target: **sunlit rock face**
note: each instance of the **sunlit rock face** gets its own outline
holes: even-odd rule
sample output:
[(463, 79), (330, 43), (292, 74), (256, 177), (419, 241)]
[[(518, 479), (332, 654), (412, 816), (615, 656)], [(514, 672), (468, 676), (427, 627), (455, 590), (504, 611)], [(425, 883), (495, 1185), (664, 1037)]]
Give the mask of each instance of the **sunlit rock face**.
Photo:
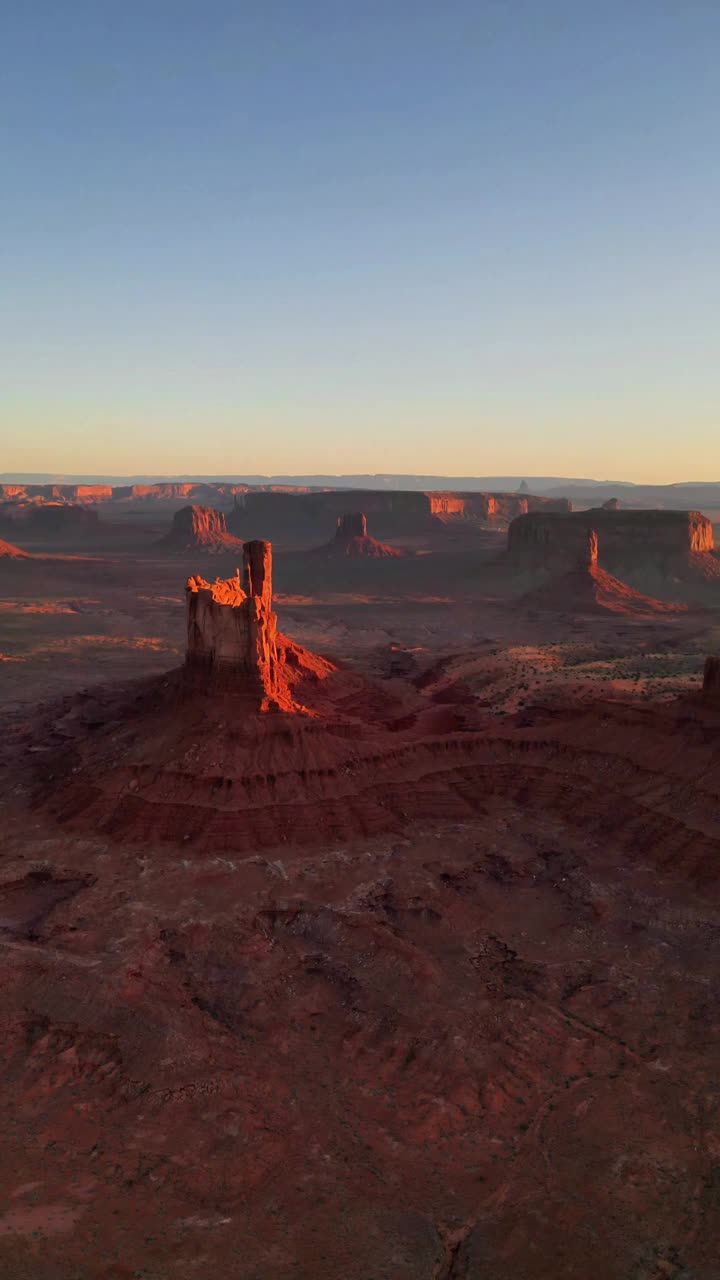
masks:
[(0, 559), (16, 559), (27, 558), (27, 554), (15, 545), (0, 539)]
[(582, 549), (579, 563), (581, 568), (590, 568), (598, 565), (598, 536), (594, 528), (586, 531), (585, 543)]
[(254, 541), (244, 545), (242, 577), (239, 568), (235, 576), (210, 583), (198, 575), (189, 577), (186, 587), (187, 611), (187, 635), (186, 668), (195, 674), (200, 670), (210, 675), (228, 678), (238, 677), (247, 690), (257, 693), (262, 704), (282, 703), (288, 696), (277, 646), (277, 618), (272, 609), (272, 550), (270, 542)]
[(349, 501), (366, 514), (373, 536), (382, 539), (436, 532), (446, 525), (480, 524), (501, 527), (520, 514), (537, 510), (568, 513), (571, 509), (570, 500), (519, 494), (478, 492), (395, 490), (353, 490), (352, 497), (346, 490), (330, 490), (318, 492), (253, 490), (236, 496), (234, 509), (227, 515), (230, 531), (241, 537), (254, 536), (256, 532), (265, 531), (277, 538), (298, 537), (325, 539), (337, 520), (346, 515)]

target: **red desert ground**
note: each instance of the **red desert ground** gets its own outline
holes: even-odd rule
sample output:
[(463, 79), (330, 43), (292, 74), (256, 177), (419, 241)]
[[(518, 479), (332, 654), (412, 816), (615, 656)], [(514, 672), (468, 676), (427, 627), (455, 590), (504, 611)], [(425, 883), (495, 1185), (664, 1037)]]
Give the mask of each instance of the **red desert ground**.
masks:
[(2, 1118), (0, 1280), (717, 1280), (720, 1231), (720, 562), (710, 517), (633, 489), (593, 496), (439, 489), (296, 487), (199, 481), (136, 485), (5, 484), (0, 491), (0, 621), (2, 861), (0, 867)]

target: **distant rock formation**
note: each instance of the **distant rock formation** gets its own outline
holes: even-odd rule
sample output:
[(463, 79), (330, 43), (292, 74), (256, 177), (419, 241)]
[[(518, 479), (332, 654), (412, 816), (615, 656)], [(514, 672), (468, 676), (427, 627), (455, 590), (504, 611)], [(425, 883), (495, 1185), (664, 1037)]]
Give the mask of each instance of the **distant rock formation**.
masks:
[(508, 533), (508, 551), (515, 563), (530, 568), (546, 568), (554, 571), (563, 566), (570, 568), (576, 564), (590, 532), (597, 536), (599, 563), (606, 569), (625, 578), (625, 571), (640, 573), (650, 570), (658, 578), (705, 572), (708, 577), (720, 576), (720, 564), (713, 554), (714, 542), (711, 522), (698, 511), (681, 512), (666, 510), (624, 510), (597, 508), (582, 512), (564, 513), (534, 512), (519, 517), (511, 523)]
[(0, 484), (0, 499), (5, 500), (48, 502), (91, 503), (110, 500), (114, 497), (113, 487), (108, 484), (16, 484)]
[(503, 528), (517, 515), (536, 510), (567, 513), (572, 509), (568, 499), (548, 499), (516, 493), (387, 491), (373, 490), (307, 492), (248, 492), (238, 497), (236, 508), (229, 514), (228, 524), (231, 531), (242, 537), (254, 537), (261, 533), (276, 537), (301, 536), (305, 538), (322, 537), (329, 524), (345, 514), (349, 503), (366, 514), (377, 538), (442, 532), (445, 526), (468, 526)]
[(606, 510), (616, 511), (620, 510), (620, 502), (618, 498), (612, 497), (603, 503), (601, 509)]
[(508, 529), (508, 553), (517, 564), (532, 568), (540, 567), (558, 571), (569, 570), (587, 562), (589, 542), (592, 534), (597, 545), (597, 532), (584, 521), (580, 522), (561, 514), (532, 513), (520, 516), (513, 520)]
[(716, 656), (708, 656), (705, 661), (703, 676), (703, 695), (710, 698), (720, 700), (720, 657)]
[(86, 506), (61, 502), (45, 502), (29, 509), (29, 514), (23, 514), (22, 527), (34, 536), (52, 538), (91, 534), (99, 530), (100, 522), (96, 511)]
[(28, 554), (12, 544), (0, 539), (0, 559), (15, 559), (28, 558)]
[(523, 597), (523, 604), (534, 609), (568, 613), (609, 613), (643, 617), (683, 613), (687, 610), (687, 605), (670, 601), (662, 601), (637, 591), (599, 566), (597, 562), (597, 543), (588, 540), (586, 560), (575, 568), (552, 578), (542, 586)]
[(378, 541), (367, 533), (367, 520), (364, 512), (351, 512), (338, 517), (335, 537), (331, 542), (316, 549), (315, 554), (356, 558), (366, 557), (375, 558), (390, 558), (403, 556), (403, 551)]
[(213, 507), (196, 505), (188, 505), (176, 512), (169, 532), (156, 545), (176, 553), (198, 551), (208, 554), (220, 554), (228, 552), (240, 552), (242, 545), (241, 541), (228, 532), (225, 515)]
[(189, 577), (186, 585), (187, 617), (186, 671), (194, 687), (209, 677), (215, 685), (219, 681), (253, 699), (260, 710), (293, 710), (295, 705), (290, 688), (293, 674), (299, 673), (320, 676), (331, 670), (331, 664), (305, 650), (278, 632), (276, 615), (272, 608), (272, 548), (269, 542), (256, 540), (244, 544), (242, 580), (240, 570), (231, 578), (210, 583), (198, 575)]

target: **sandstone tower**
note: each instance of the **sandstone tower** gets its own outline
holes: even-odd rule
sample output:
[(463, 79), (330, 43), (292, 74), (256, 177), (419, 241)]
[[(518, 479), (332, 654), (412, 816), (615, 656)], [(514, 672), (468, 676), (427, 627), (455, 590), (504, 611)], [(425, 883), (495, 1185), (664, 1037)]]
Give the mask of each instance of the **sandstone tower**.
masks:
[(345, 539), (353, 537), (358, 537), (363, 538), (367, 537), (367, 522), (366, 515), (361, 512), (354, 512), (340, 515), (337, 520), (336, 538), (341, 539)]
[(203, 675), (227, 683), (228, 688), (254, 695), (265, 709), (284, 701), (287, 692), (278, 656), (277, 635), (277, 618), (272, 609), (272, 547), (268, 541), (252, 541), (244, 544), (242, 577), (239, 569), (234, 577), (209, 583), (199, 576), (190, 577), (186, 584), (187, 618), (186, 669), (191, 676)]

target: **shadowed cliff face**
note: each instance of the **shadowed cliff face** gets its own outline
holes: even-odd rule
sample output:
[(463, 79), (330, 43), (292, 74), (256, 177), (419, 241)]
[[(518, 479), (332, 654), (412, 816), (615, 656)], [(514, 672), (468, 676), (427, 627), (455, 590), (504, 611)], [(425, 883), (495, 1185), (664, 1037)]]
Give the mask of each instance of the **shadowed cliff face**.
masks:
[(23, 527), (33, 534), (53, 536), (73, 535), (80, 532), (93, 532), (98, 529), (100, 522), (96, 512), (84, 506), (58, 502), (49, 502), (44, 505), (32, 508), (25, 518)]
[(595, 529), (598, 535), (600, 556), (606, 551), (635, 552), (640, 555), (680, 555), (714, 550), (712, 523), (699, 512), (623, 510), (607, 506), (582, 512), (532, 512), (513, 520), (508, 533), (508, 549), (519, 555), (531, 555), (551, 547), (559, 549), (573, 545), (573, 540), (581, 538), (585, 530)]
[(709, 578), (720, 577), (720, 564), (714, 554), (712, 523), (698, 511), (626, 511), (606, 507), (571, 513), (529, 513), (512, 521), (508, 534), (508, 552), (517, 566), (566, 570), (575, 566), (583, 555), (589, 535), (596, 535), (599, 565), (622, 578), (627, 573), (635, 587), (640, 585), (631, 574), (648, 572), (655, 577), (705, 575)]
[(705, 662), (703, 678), (703, 694), (711, 697), (720, 699), (720, 657), (716, 656), (708, 656)]
[(353, 513), (348, 513), (338, 517), (336, 535), (336, 539), (344, 539), (350, 537), (367, 537), (367, 520), (364, 512), (355, 512)]

